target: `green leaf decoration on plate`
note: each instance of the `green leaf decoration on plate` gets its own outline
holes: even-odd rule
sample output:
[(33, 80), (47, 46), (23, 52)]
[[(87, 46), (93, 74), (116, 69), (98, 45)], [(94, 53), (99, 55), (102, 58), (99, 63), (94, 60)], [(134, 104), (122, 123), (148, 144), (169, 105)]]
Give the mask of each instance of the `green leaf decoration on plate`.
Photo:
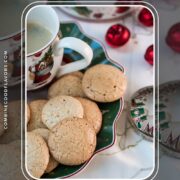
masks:
[(73, 9), (81, 15), (87, 16), (88, 18), (89, 14), (90, 14), (93, 12), (86, 7), (73, 7)]
[[(103, 120), (102, 127), (98, 135), (97, 136), (97, 144), (95, 152), (95, 154), (100, 151), (104, 149), (106, 149), (114, 144), (115, 138), (114, 129), (115, 131), (115, 122), (120, 114), (121, 110), (122, 112), (123, 103), (122, 99), (121, 99), (111, 103), (98, 103), (103, 115)], [(69, 36), (78, 38), (84, 41), (90, 45), (93, 50), (93, 58), (92, 62), (89, 67), (98, 64), (109, 64), (117, 67), (122, 71), (124, 71), (122, 66), (116, 64), (116, 65), (112, 63), (112, 60), (108, 58), (105, 51), (100, 43), (85, 35), (79, 28), (75, 23), (62, 23), (61, 25), (60, 23), (61, 33), (62, 37), (69, 37)], [(87, 162), (83, 164), (78, 166), (69, 166), (61, 165), (61, 164), (52, 172), (43, 176), (43, 178), (60, 178), (69, 177), (83, 169), (88, 163), (89, 162)], [(79, 60), (81, 57), (78, 53), (70, 49), (65, 49), (64, 52), (64, 60), (73, 61)]]

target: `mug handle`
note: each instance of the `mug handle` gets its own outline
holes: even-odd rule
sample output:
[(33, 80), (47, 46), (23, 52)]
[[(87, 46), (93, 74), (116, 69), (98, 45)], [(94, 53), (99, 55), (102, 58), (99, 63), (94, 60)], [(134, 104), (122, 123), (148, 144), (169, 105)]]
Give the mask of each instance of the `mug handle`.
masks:
[(65, 37), (56, 43), (53, 48), (53, 52), (55, 56), (58, 56), (59, 53), (62, 52), (62, 48), (69, 48), (73, 50), (74, 50), (80, 54), (85, 58), (68, 64), (62, 65), (61, 64), (56, 75), (58, 77), (62, 76), (63, 75), (71, 72), (80, 70), (85, 68), (91, 63), (93, 56), (93, 52), (91, 48), (88, 44), (81, 40), (73, 37)]

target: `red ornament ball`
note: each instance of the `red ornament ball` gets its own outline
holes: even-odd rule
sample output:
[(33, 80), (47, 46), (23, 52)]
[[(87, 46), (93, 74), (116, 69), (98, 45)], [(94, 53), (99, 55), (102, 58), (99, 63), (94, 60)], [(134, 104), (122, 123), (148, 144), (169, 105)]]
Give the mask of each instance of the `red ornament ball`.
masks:
[(180, 23), (176, 23), (178, 24), (173, 25), (168, 32), (166, 39), (167, 44), (176, 52), (180, 53)]
[(149, 27), (153, 26), (153, 18), (152, 14), (147, 8), (143, 8), (140, 12), (138, 16), (138, 18), (141, 24), (142, 23), (144, 26)]
[(154, 63), (154, 54), (153, 45), (152, 45), (148, 47), (146, 51), (144, 56), (146, 61), (151, 65), (155, 64)]
[(130, 38), (130, 32), (127, 27), (124, 26), (120, 24), (116, 24), (112, 26), (108, 29), (108, 30), (105, 37), (106, 41), (109, 45), (113, 47), (117, 47), (122, 46), (127, 43)]

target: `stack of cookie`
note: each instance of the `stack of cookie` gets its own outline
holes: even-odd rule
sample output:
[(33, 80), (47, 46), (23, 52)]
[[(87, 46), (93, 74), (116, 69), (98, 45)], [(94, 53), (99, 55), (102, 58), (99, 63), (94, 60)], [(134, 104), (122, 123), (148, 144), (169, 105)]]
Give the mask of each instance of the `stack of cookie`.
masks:
[(60, 164), (71, 166), (79, 165), (90, 159), (94, 152), (96, 147), (96, 137), (101, 128), (102, 122), (102, 114), (96, 102), (106, 103), (116, 101), (122, 97), (126, 88), (126, 79), (123, 73), (114, 66), (100, 64), (102, 65), (97, 65), (90, 68), (84, 74), (80, 72), (71, 73), (60, 78), (51, 85), (48, 91), (48, 100), (43, 99), (30, 102), (27, 107), (27, 167), (29, 172), (33, 177), (40, 178), (45, 173), (49, 173)]

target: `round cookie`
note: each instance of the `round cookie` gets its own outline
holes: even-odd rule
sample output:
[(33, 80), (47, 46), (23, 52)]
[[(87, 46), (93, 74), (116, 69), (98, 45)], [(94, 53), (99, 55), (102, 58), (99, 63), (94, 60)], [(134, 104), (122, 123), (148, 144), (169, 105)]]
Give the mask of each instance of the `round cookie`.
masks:
[(96, 134), (94, 130), (90, 124), (84, 119), (76, 118), (67, 118), (62, 121), (55, 126), (51, 131), (49, 136), (48, 143), (50, 151), (54, 158), (60, 163), (66, 165), (79, 165), (90, 159), (90, 158), (93, 154), (95, 150), (96, 144)]
[(0, 171), (0, 179), (3, 180), (13, 180), (17, 179), (20, 180), (24, 180), (25, 178), (21, 170), (21, 141), (19, 140), (15, 140), (17, 141), (12, 141), (11, 143), (7, 144), (1, 144), (0, 147), (0, 152), (1, 156), (0, 161), (1, 166)]
[(28, 131), (31, 131), (38, 128), (48, 128), (43, 124), (42, 119), (42, 110), (44, 106), (47, 102), (47, 100), (42, 99), (40, 100), (35, 100), (29, 103), (30, 110), (31, 114), (31, 118), (28, 125)]
[(83, 98), (77, 97), (77, 98), (81, 103), (83, 107), (84, 111), (84, 117), (93, 127), (96, 133), (98, 133), (101, 127), (102, 123), (102, 114), (97, 104), (94, 102), (90, 100)]
[(74, 71), (76, 72), (69, 73), (66, 75), (73, 75), (78, 77), (82, 79), (84, 74), (83, 73), (79, 71)]
[(21, 101), (19, 100), (15, 100), (17, 101), (13, 101), (9, 102), (8, 107), (8, 124), (7, 128), (8, 128), (0, 138), (0, 144), (7, 144), (15, 140), (21, 139)]
[(84, 91), (82, 89), (82, 78), (78, 76), (74, 75), (66, 75), (64, 76), (56, 81), (56, 82), (51, 85), (48, 91), (48, 97), (51, 98), (52, 98), (59, 95), (65, 95), (74, 96), (85, 97)]
[(29, 105), (27, 103), (26, 107), (27, 109), (27, 114), (26, 123), (27, 125), (29, 121), (31, 116)]
[(58, 96), (49, 100), (45, 105), (42, 111), (42, 120), (45, 125), (50, 129), (52, 129), (57, 123), (66, 118), (77, 117), (82, 118), (84, 113), (83, 110), (82, 104), (76, 99), (72, 97), (68, 96)]
[(32, 132), (28, 132), (27, 135), (27, 144), (26, 148), (27, 158), (27, 162), (26, 162), (28, 173), (29, 171), (30, 175), (36, 178), (40, 178), (44, 173), (47, 167), (49, 160), (49, 151), (47, 145), (45, 141), (41, 136), (36, 133)]
[(115, 67), (110, 65), (100, 64), (98, 65), (96, 65), (88, 69), (85, 73), (83, 77), (82, 84), (83, 89), (87, 97), (98, 102), (112, 102), (116, 100), (121, 98), (125, 92), (127, 84), (126, 78), (122, 71)]
[[(36, 129), (31, 132), (33, 132), (38, 134), (42, 137), (43, 137), (46, 143), (48, 143), (49, 134), (49, 130), (48, 129), (40, 128), (38, 129)], [(59, 163), (50, 155), (49, 160), (49, 162), (45, 171), (47, 173), (51, 172), (53, 170), (57, 167)]]
[(4, 120), (3, 113), (3, 107), (1, 103), (0, 106), (0, 137), (4, 132), (4, 123), (3, 118)]
[(49, 132), (51, 132), (47, 129), (43, 128), (40, 128), (36, 129), (30, 132), (33, 132), (38, 134), (42, 137), (44, 137), (42, 138), (46, 141), (44, 142), (47, 142), (49, 137)]

